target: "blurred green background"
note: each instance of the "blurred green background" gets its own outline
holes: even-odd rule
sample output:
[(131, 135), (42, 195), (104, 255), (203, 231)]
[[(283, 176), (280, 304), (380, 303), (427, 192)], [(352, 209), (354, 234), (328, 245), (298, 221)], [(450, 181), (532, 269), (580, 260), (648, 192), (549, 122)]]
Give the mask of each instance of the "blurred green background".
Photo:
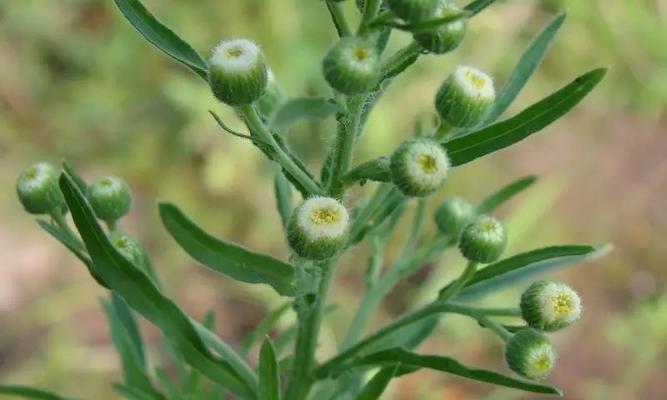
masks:
[[(88, 178), (114, 173), (127, 179), (135, 190), (135, 206), (124, 227), (144, 241), (169, 292), (193, 316), (201, 317), (211, 306), (218, 312), (218, 334), (236, 344), (278, 301), (266, 288), (237, 285), (196, 265), (167, 236), (158, 219), (154, 202), (161, 197), (176, 202), (213, 233), (278, 256), (287, 257), (272, 197), (272, 168), (248, 142), (221, 133), (206, 110), (218, 110), (233, 126), (242, 129), (232, 112), (214, 101), (206, 86), (191, 72), (173, 62), (144, 41), (121, 16), (111, 0), (0, 0), (0, 231), (0, 382), (38, 385), (69, 395), (101, 400), (117, 398), (109, 384), (122, 378), (99, 302), (106, 295), (69, 253), (47, 237), (21, 208), (14, 194), (14, 179), (22, 168), (36, 160), (68, 160)], [(667, 392), (667, 296), (664, 291), (667, 280), (667, 203), (667, 0), (514, 0), (500, 1), (474, 19), (463, 45), (448, 57), (424, 57), (395, 83), (373, 113), (356, 160), (386, 154), (411, 133), (414, 118), (430, 110), (436, 87), (458, 62), (475, 65), (492, 73), (500, 86), (531, 37), (559, 10), (568, 9), (568, 18), (545, 61), (510, 111), (514, 112), (567, 83), (575, 76), (600, 65), (612, 67), (605, 82), (567, 117), (523, 143), (455, 170), (445, 190), (430, 202), (430, 209), (452, 192), (475, 201), (513, 179), (529, 174), (539, 174), (541, 182), (499, 212), (510, 228), (511, 252), (557, 243), (613, 243), (616, 249), (604, 259), (557, 273), (581, 292), (586, 309), (583, 321), (553, 336), (561, 355), (551, 381), (565, 390), (568, 399), (664, 399)], [(335, 36), (323, 3), (315, 0), (145, 0), (148, 7), (204, 55), (222, 38), (245, 36), (260, 42), (280, 84), (290, 96), (330, 93), (319, 72), (320, 58)], [(431, 372), (420, 372), (393, 382), (386, 399), (516, 399), (539, 398), (514, 391), (493, 389)], [(493, 337), (467, 321), (450, 318), (422, 350), (458, 356), (470, 364), (503, 369), (500, 344)], [(367, 251), (363, 245), (344, 258), (332, 296), (340, 306), (324, 325), (319, 356), (331, 355), (362, 289), (361, 277)], [(461, 260), (452, 251), (439, 263), (427, 266), (433, 275), (418, 274), (392, 292), (374, 323), (379, 323), (425, 300), (460, 268)], [(288, 134), (291, 142), (313, 167), (318, 166), (331, 138), (333, 123), (302, 123)], [(489, 300), (510, 305), (517, 302), (522, 286)], [(396, 34), (389, 46), (396, 49), (409, 38)], [(146, 334), (157, 345), (159, 334), (146, 324)], [(369, 187), (352, 192), (350, 203), (365, 194)]]

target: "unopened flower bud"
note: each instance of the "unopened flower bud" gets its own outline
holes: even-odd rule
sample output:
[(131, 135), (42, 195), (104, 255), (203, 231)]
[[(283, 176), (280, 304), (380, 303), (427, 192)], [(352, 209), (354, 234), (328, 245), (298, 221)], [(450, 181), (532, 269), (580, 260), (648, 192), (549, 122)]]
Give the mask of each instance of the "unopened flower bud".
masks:
[(346, 95), (354, 95), (372, 90), (378, 83), (380, 77), (381, 67), (379, 56), (376, 48), (374, 44), (361, 38), (351, 37), (347, 37), (342, 39), (328, 51), (323, 61), (323, 73), (326, 80), (332, 88)]
[(450, 197), (443, 202), (438, 208), (436, 212), (435, 218), (438, 229), (441, 233), (454, 238), (458, 238), (462, 230), (475, 216), (475, 207), (467, 201), (459, 197)]
[(512, 338), (507, 343), (505, 355), (506, 361), (510, 369), (519, 375), (528, 379), (539, 380), (545, 378), (550, 372), (555, 364), (556, 354), (554, 349), (547, 337), (540, 333), (531, 329), (524, 329), (514, 334)]
[(573, 322), (580, 318), (582, 310), (581, 300), (578, 294), (574, 290), (564, 283), (544, 280), (533, 283), (522, 295), (521, 298), (520, 306), (523, 317), (530, 327), (538, 330), (549, 331), (555, 331), (568, 326)]
[(109, 239), (114, 248), (124, 257), (134, 265), (141, 268), (144, 262), (144, 251), (143, 247), (136, 239), (129, 235), (121, 232), (113, 232), (109, 237)]
[(456, 127), (472, 127), (481, 121), (495, 100), (495, 91), (492, 78), (483, 72), (469, 66), (458, 66), (454, 72), (444, 81), (436, 95), (435, 106), (440, 116), (450, 124)]
[(459, 243), (459, 249), (465, 258), (471, 261), (481, 263), (490, 263), (496, 261), (505, 249), (507, 242), (507, 236), (503, 224), (494, 218), (483, 215), (477, 217), (463, 229), (460, 236)]
[(309, 198), (302, 203), (292, 214), (287, 230), (288, 242), (295, 253), (306, 259), (321, 260), (334, 256), (342, 247), (346, 243), (349, 223), (349, 214), (344, 205), (336, 199), (327, 197), (318, 196)]
[(88, 191), (88, 199), (97, 217), (102, 220), (109, 222), (118, 220), (128, 212), (130, 208), (132, 199), (130, 189), (126, 182), (118, 177), (111, 176), (100, 179), (89, 186)]
[(267, 87), (267, 67), (262, 52), (256, 43), (246, 39), (235, 39), (221, 42), (214, 50), (208, 62), (209, 74), (209, 83), (214, 94), (220, 101), (233, 106), (251, 104), (261, 97)]
[[(425, 32), (415, 33), (414, 38), (424, 49), (436, 54), (443, 54), (453, 50), (459, 46), (465, 35), (467, 22), (463, 18), (442, 25), (431, 31)], [(442, 19), (459, 14), (463, 11), (459, 6), (449, 0), (437, 0), (436, 7), (426, 18), (431, 20)]]
[(429, 195), (441, 188), (447, 178), (450, 167), (450, 162), (445, 149), (438, 143), (428, 138), (419, 138), (406, 140), (394, 153), (391, 158), (390, 165), (392, 180), (402, 193), (408, 196), (421, 197)]
[(59, 176), (59, 171), (49, 164), (44, 162), (40, 162), (30, 166), (23, 171), (18, 178), (16, 188), (19, 199), (24, 208), (28, 213), (35, 214), (44, 214), (52, 211), (59, 207), (65, 207), (65, 201), (58, 184)]
[(441, 0), (388, 0), (387, 4), (392, 12), (401, 19), (411, 22), (419, 21), (431, 18), (435, 12)]

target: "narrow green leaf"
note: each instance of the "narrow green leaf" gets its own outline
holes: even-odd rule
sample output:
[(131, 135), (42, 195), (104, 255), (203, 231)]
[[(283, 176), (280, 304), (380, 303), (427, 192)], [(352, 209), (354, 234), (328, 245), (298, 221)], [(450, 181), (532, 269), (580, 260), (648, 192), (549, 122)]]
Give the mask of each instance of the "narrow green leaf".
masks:
[(547, 24), (540, 33), (536, 36), (523, 53), (518, 63), (507, 81), (499, 92), (491, 109), (483, 121), (483, 125), (494, 122), (497, 119), (506, 111), (529, 79), (540, 64), (551, 44), (557, 32), (562, 25), (566, 18), (566, 13), (560, 13)]
[(375, 400), (379, 399), (391, 380), (395, 375), (401, 363), (396, 363), (395, 365), (383, 368), (375, 374), (371, 380), (367, 383), (355, 398), (355, 400)]
[(285, 176), (282, 170), (278, 170), (275, 175), (274, 182), (274, 189), (276, 201), (276, 205), (282, 222), (283, 228), (286, 228), (293, 208), (293, 192), (288, 180)]
[(114, 383), (113, 388), (127, 400), (153, 400), (152, 396), (139, 388), (123, 384), (118, 383)]
[(188, 318), (178, 306), (161, 292), (144, 272), (134, 266), (114, 248), (96, 219), (93, 210), (73, 180), (66, 173), (60, 177), (60, 186), (77, 228), (83, 239), (93, 262), (93, 268), (100, 277), (134, 309), (161, 329), (164, 334), (174, 342), (189, 364), (200, 371), (214, 381), (223, 385), (243, 398), (249, 398), (254, 396), (256, 388), (252, 387), (248, 382), (244, 382), (228, 362), (217, 357), (208, 350)]
[(259, 400), (280, 400), (280, 391), (279, 368), (274, 348), (269, 338), (267, 336), (260, 350), (259, 369)]
[(139, 0), (114, 0), (117, 7), (134, 28), (156, 47), (171, 57), (187, 66), (203, 79), (207, 81), (207, 67), (206, 63), (198, 53), (187, 43), (151, 14)]
[(480, 214), (486, 214), (490, 213), (517, 194), (534, 184), (537, 180), (537, 176), (527, 176), (514, 181), (508, 184), (482, 201), (476, 208), (477, 212)]
[(454, 138), (444, 144), (453, 166), (461, 165), (483, 156), (514, 144), (539, 131), (565, 114), (577, 104), (601, 81), (607, 71), (604, 67), (589, 72), (577, 78), (572, 82), (558, 91), (529, 107), (512, 118), (499, 122), (466, 135)]
[(80, 190), (84, 193), (86, 193), (88, 185), (82, 177), (65, 161), (63, 161), (62, 164), (63, 165), (63, 169), (74, 181), (79, 189)]
[(242, 344), (242, 353), (247, 354), (255, 343), (261, 338), (267, 336), (268, 334), (280, 318), (291, 309), (292, 301), (288, 301), (279, 306), (272, 311), (256, 326), (254, 330), (247, 335)]
[(160, 216), (165, 227), (176, 241), (191, 257), (215, 271), (247, 283), (263, 283), (271, 285), (279, 294), (289, 296), (294, 295), (294, 288), (293, 284), (295, 275), (294, 268), (290, 265), (267, 255), (256, 253), (230, 242), (220, 240), (205, 232), (188, 218), (173, 204), (162, 202), (159, 205)]
[(469, 11), (474, 15), (475, 15), (482, 11), (496, 1), (494, 0), (476, 0), (472, 2), (465, 6), (465, 10)]
[(588, 261), (601, 257), (610, 250), (610, 246), (595, 247), (591, 246), (571, 245), (567, 246), (555, 246), (538, 249), (516, 255), (492, 264), (478, 271), (457, 297), (458, 300), (467, 300), (477, 298), (486, 294), (514, 284), (523, 280), (577, 263)]
[(146, 366), (146, 358), (143, 340), (141, 334), (138, 324), (126, 302), (117, 294), (112, 292), (111, 305), (116, 315), (127, 333), (133, 348), (139, 358), (141, 365)]
[(19, 385), (0, 385), (0, 395), (8, 395), (19, 396), (25, 398), (43, 400), (75, 400), (72, 398), (63, 397), (45, 390)]
[(274, 127), (278, 127), (290, 125), (305, 120), (322, 120), (330, 116), (339, 111), (338, 105), (330, 99), (322, 97), (301, 97), (285, 101), (275, 112), (270, 125)]
[[(181, 396), (178, 389), (170, 376), (169, 376), (164, 368), (156, 368), (156, 376), (161, 386), (166, 393), (167, 400), (180, 400)], [(193, 369), (192, 373), (198, 374), (198, 371), (194, 370)]]
[(390, 161), (388, 157), (380, 157), (360, 164), (355, 167), (343, 178), (348, 184), (352, 184), (358, 181), (363, 185), (367, 180), (383, 182), (390, 182), (391, 180)]
[[(416, 354), (400, 348), (393, 348), (368, 355), (357, 359), (344, 367), (349, 368), (365, 366), (383, 366), (392, 365), (399, 363), (404, 367), (416, 367), (432, 369), (474, 380), (536, 393), (556, 395), (563, 395), (559, 390), (551, 386), (539, 384), (511, 377), (494, 371), (469, 367), (450, 357)], [(413, 372), (409, 368), (406, 372)]]

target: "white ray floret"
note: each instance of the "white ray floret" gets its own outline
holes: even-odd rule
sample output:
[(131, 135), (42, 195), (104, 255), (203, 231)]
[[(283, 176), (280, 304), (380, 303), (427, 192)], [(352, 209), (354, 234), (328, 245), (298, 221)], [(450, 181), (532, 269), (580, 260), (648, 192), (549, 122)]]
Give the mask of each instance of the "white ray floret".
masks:
[(307, 238), (312, 241), (323, 239), (334, 239), (342, 237), (346, 232), (349, 222), (349, 215), (347, 210), (339, 201), (328, 197), (316, 196), (306, 200), (298, 210), (297, 223)]
[(224, 41), (214, 48), (209, 62), (214, 66), (228, 72), (242, 72), (250, 70), (256, 65), (259, 60), (261, 53), (259, 46), (254, 42), (247, 39), (234, 39)]
[(495, 99), (495, 90), (493, 80), (489, 75), (473, 67), (462, 65), (457, 67), (454, 73), (454, 80), (466, 93), (472, 97), (491, 100)]

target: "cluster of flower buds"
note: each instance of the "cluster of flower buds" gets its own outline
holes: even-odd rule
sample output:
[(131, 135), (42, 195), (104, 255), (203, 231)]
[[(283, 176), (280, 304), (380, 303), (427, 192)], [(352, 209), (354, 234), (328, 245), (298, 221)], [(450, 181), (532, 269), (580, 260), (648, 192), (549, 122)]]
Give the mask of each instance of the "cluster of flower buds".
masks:
[(426, 138), (416, 138), (408, 140), (401, 144), (391, 157), (390, 166), (392, 181), (405, 196), (423, 197), (432, 194), (444, 185), (450, 168), (450, 161), (444, 148), (436, 141)]
[(467, 226), (476, 215), (476, 210), (474, 206), (463, 198), (457, 197), (450, 197), (441, 203), (436, 211), (435, 218), (436, 225), (439, 232), (452, 238), (458, 238), (463, 228)]
[(91, 206), (98, 218), (109, 223), (113, 223), (118, 220), (129, 212), (132, 201), (132, 197), (130, 189), (126, 182), (120, 178), (113, 176), (109, 176), (100, 179), (91, 184), (88, 188), (87, 196)]
[(472, 67), (466, 66), (458, 66), (454, 72), (443, 82), (436, 95), (435, 106), (438, 113), (443, 120), (455, 127), (470, 127), (479, 124), (495, 100), (495, 91), (492, 78), (483, 72)]
[(381, 71), (380, 57), (374, 43), (364, 38), (352, 37), (345, 37), (328, 50), (324, 58), (322, 67), (324, 76), (329, 85), (337, 91), (347, 95), (354, 95), (372, 90), (379, 82)]
[(347, 242), (349, 219), (348, 211), (340, 201), (330, 197), (316, 196), (307, 199), (293, 211), (287, 229), (288, 242), (295, 253), (304, 258), (314, 260), (322, 260), (330, 258), (337, 254)]
[(472, 262), (483, 263), (491, 263), (499, 259), (506, 247), (507, 243), (507, 236), (506, 231), (502, 223), (491, 216), (481, 215), (476, 217), (467, 225), (463, 229), (460, 234), (458, 245), (461, 253), (464, 257)]

